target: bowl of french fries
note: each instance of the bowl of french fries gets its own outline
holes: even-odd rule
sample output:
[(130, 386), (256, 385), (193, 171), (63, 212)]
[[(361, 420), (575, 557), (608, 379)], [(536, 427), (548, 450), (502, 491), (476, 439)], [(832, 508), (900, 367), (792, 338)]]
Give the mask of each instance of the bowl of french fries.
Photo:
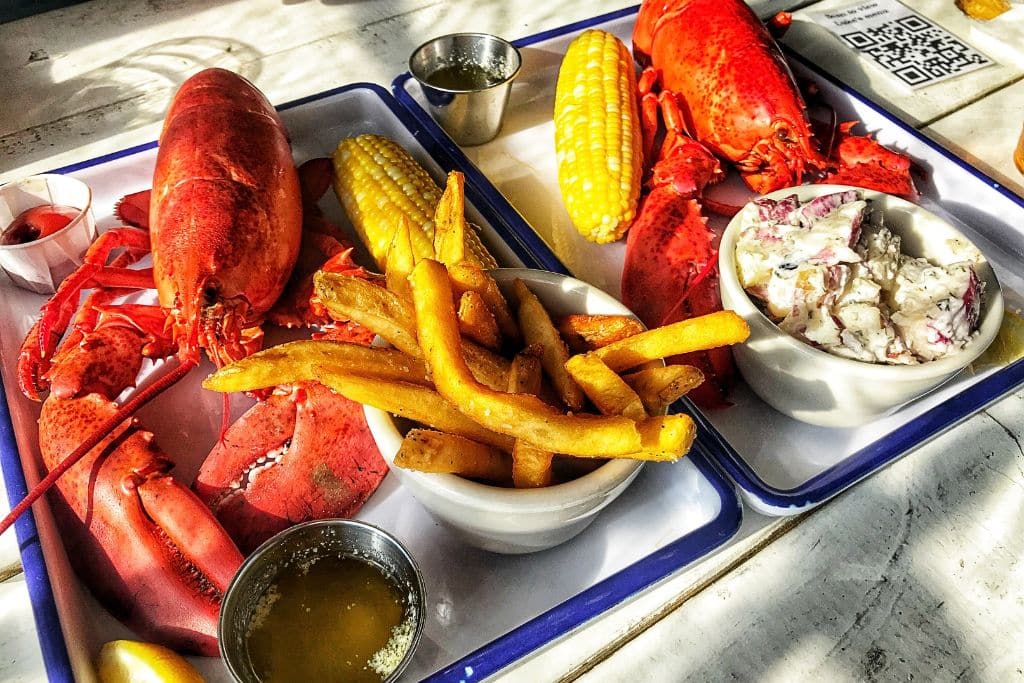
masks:
[(695, 436), (695, 422), (686, 414), (669, 414), (668, 406), (704, 379), (693, 366), (664, 364), (667, 357), (742, 341), (750, 333), (743, 319), (728, 310), (647, 331), (620, 302), (590, 285), (567, 276), (538, 270), (490, 268), (463, 210), (460, 174), (452, 173), (437, 208), (429, 242), (416, 230), (422, 230), (399, 212), (373, 256), (383, 274), (321, 271), (314, 276), (315, 298), (335, 320), (368, 328), (378, 338), (372, 347), (331, 339), (297, 341), (273, 347), (219, 369), (203, 385), (215, 391), (247, 391), (304, 381), (318, 381), (343, 396), (363, 404), (368, 426), (392, 472), (432, 515), (472, 545), (500, 553), (528, 553), (552, 547), (577, 535), (635, 479), (645, 461), (673, 462), (687, 454)]
[[(607, 458), (602, 438), (590, 436), (590, 420), (600, 414), (585, 391), (591, 392), (602, 404), (607, 415), (631, 415), (627, 420), (648, 417), (637, 393), (614, 371), (595, 369), (596, 357), (570, 354), (567, 337), (578, 351), (643, 331), (643, 326), (618, 301), (585, 283), (559, 274), (525, 269), (500, 269), (483, 272), (498, 319), (504, 320), (505, 336), (489, 346), (499, 357), (484, 364), (461, 348), (466, 369), (449, 367), (448, 361), (459, 362), (449, 347), (448, 360), (440, 358), (431, 366), (434, 379), (458, 397), (455, 404), (483, 418), (467, 430), (467, 425), (447, 424), (431, 429), (371, 406), (364, 407), (368, 423), (382, 454), (402, 482), (430, 513), (470, 544), (498, 553), (525, 553), (549, 548), (576, 536), (635, 479), (645, 461), (626, 457)], [(459, 308), (452, 307), (461, 345), (487, 337), (474, 330), (459, 282), (468, 283), (460, 268), (424, 268), (414, 283), (433, 302), (459, 298)], [(689, 446), (693, 431), (687, 423), (676, 436), (681, 455)], [(437, 340), (430, 330), (426, 344), (456, 343), (449, 327), (447, 339)], [(473, 397), (465, 381), (478, 382), (484, 395)], [(552, 417), (572, 414), (564, 425), (550, 425)], [(653, 398), (652, 411), (663, 416), (666, 407)], [(569, 456), (565, 442), (576, 442), (578, 452)], [(445, 278), (455, 286), (451, 295), (445, 291)], [(484, 406), (469, 407), (467, 402), (483, 400)], [(433, 345), (427, 354), (443, 353)]]

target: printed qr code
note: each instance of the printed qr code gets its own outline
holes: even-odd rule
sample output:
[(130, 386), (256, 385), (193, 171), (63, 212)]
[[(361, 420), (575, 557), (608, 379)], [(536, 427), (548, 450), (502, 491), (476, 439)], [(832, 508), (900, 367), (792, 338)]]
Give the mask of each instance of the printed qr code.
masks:
[(912, 87), (917, 88), (969, 71), (991, 64), (990, 60), (926, 18), (915, 13), (839, 35), (845, 42), (855, 49), (866, 54), (882, 67)]

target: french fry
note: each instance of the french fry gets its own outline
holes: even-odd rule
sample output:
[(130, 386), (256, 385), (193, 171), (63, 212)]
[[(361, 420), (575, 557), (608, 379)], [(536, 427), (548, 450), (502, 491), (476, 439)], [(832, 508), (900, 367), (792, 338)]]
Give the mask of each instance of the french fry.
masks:
[(522, 393), (539, 395), (542, 387), (542, 369), (540, 363), (541, 348), (532, 344), (517, 354), (513, 359), (509, 373), (508, 392), (513, 393)]
[(477, 381), (489, 388), (498, 391), (504, 390), (507, 385), (510, 367), (510, 361), (499, 355), (485, 348), (467, 340), (462, 340), (461, 348), (463, 357), (473, 376)]
[(641, 451), (628, 457), (636, 459), (666, 461), (676, 461), (690, 450), (696, 434), (695, 422), (688, 414), (675, 414), (651, 417), (638, 424), (643, 443)]
[(635, 420), (642, 420), (648, 416), (640, 397), (620, 376), (611, 370), (592, 352), (571, 357), (565, 364), (565, 368), (575, 382), (590, 399), (602, 414), (611, 415), (623, 415)]
[(410, 279), (416, 313), (418, 335), (437, 390), (467, 416), (486, 428), (506, 435), (519, 437), (535, 446), (573, 455), (620, 455), (641, 450), (642, 442), (637, 424), (627, 417), (566, 415), (552, 409), (535, 396), (491, 390), (474, 379), (460, 351), (458, 327), (452, 297), (452, 290), (445, 267), (437, 261), (425, 259), (417, 264)]
[(316, 295), (335, 319), (353, 321), (363, 325), (406, 354), (418, 358), (423, 357), (415, 333), (416, 326), (415, 316), (410, 304), (383, 287), (362, 278), (349, 275), (319, 271), (314, 277)]
[(226, 393), (248, 391), (300, 381), (319, 380), (318, 373), (327, 365), (337, 372), (361, 374), (383, 380), (408, 382), (419, 385), (430, 386), (422, 359), (413, 358), (394, 348), (372, 348), (346, 342), (322, 340), (301, 340), (271, 347), (219, 369), (204, 380), (203, 388)]
[(509, 480), (512, 467), (509, 455), (486, 445), (452, 434), (422, 429), (412, 429), (406, 435), (394, 460), (395, 466), (423, 472), (456, 474), (461, 476), (503, 483)]
[(515, 441), (511, 438), (488, 429), (465, 415), (433, 389), (409, 383), (389, 381), (373, 378), (334, 372), (330, 368), (322, 367), (318, 380), (346, 398), (423, 424), (438, 430), (460, 436), (510, 452)]
[(517, 324), (506, 299), (497, 284), (492, 277), (478, 266), (465, 261), (449, 267), (449, 273), (455, 293), (461, 296), (464, 292), (472, 290), (480, 294), (493, 314), (503, 335), (513, 341), (519, 341), (521, 337)]
[[(357, 277), (320, 271), (314, 278), (317, 294), (333, 317), (340, 319), (350, 319), (365, 326), (401, 351), (415, 358), (423, 358), (416, 336), (415, 315), (410, 304), (377, 284)], [(489, 387), (500, 390), (507, 385), (509, 361), (477, 345), (467, 341), (462, 344), (464, 356), (475, 377)]]
[(461, 172), (453, 171), (448, 174), (446, 187), (435, 210), (434, 229), (434, 250), (436, 259), (449, 266), (465, 261), (465, 237), (467, 229), (464, 202), (464, 177)]
[(410, 300), (411, 296), (407, 279), (415, 264), (416, 258), (412, 245), (409, 222), (407, 216), (399, 214), (397, 224), (386, 258), (386, 268), (385, 273), (387, 289), (403, 299)]
[[(312, 362), (307, 374), (346, 398), (435, 428), (495, 447), (510, 453), (515, 439), (487, 429), (465, 415), (431, 387), (392, 379), (356, 374), (342, 366), (336, 366), (327, 362)], [(228, 386), (244, 386), (256, 389), (299, 380), (295, 365), (289, 363), (285, 355), (271, 359), (264, 359), (262, 363), (249, 364), (236, 371), (234, 363), (215, 372), (204, 381), (204, 387), (216, 391), (226, 392)]]
[(703, 382), (704, 376), (697, 367), (686, 365), (670, 365), (641, 370), (637, 372), (623, 376), (623, 380), (638, 394), (649, 414), (656, 415), (663, 413), (671, 404)]
[(494, 316), (478, 292), (470, 290), (463, 293), (459, 300), (458, 315), (460, 332), (465, 336), (490, 349), (497, 350), (501, 348), (501, 335)]
[(563, 403), (572, 411), (581, 411), (584, 404), (584, 394), (564, 366), (569, 357), (567, 347), (558, 332), (554, 327), (548, 314), (539, 300), (522, 281), (517, 279), (513, 284), (514, 293), (518, 303), (518, 321), (524, 339), (528, 345), (540, 345), (542, 349), (541, 363)]
[(688, 454), (696, 434), (696, 429), (692, 418), (684, 414), (673, 414), (660, 416), (650, 417), (636, 424), (642, 436), (642, 447), (638, 451), (620, 455), (576, 456), (602, 458), (613, 457), (638, 460), (669, 462), (675, 461)]
[(743, 342), (749, 336), (749, 329), (745, 321), (733, 311), (726, 310), (682, 321), (647, 331), (605, 346), (594, 351), (614, 372), (621, 372), (656, 359)]
[[(521, 440), (516, 440), (512, 453), (512, 473), (513, 485), (517, 488), (537, 488), (551, 485), (553, 478), (552, 463), (553, 453), (533, 446)], [(517, 354), (513, 361), (509, 374), (508, 391), (512, 393), (538, 394), (542, 384), (542, 371), (540, 360), (542, 349), (536, 346), (530, 346)]]
[(553, 456), (551, 452), (533, 446), (521, 439), (516, 439), (512, 453), (512, 480), (515, 488), (537, 488), (550, 486), (553, 482), (552, 460)]
[(572, 314), (556, 319), (556, 327), (572, 352), (576, 354), (592, 351), (617, 341), (643, 332), (645, 328), (641, 322), (632, 317), (623, 315)]

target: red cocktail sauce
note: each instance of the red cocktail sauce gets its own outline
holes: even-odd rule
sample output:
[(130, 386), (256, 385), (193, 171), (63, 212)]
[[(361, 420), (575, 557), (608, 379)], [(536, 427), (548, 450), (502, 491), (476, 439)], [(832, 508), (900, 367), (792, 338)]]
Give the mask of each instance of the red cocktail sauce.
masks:
[(0, 236), (0, 245), (12, 245), (25, 244), (50, 235), (66, 227), (82, 210), (68, 206), (47, 204), (31, 208), (19, 214)]

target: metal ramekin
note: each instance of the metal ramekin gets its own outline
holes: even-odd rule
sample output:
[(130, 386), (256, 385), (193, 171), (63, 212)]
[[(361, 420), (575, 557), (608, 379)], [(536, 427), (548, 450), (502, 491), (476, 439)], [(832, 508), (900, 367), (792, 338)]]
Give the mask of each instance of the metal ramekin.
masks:
[(425, 594), (420, 570), (408, 551), (390, 534), (370, 524), (349, 519), (328, 519), (311, 521), (286, 529), (265, 542), (246, 559), (233, 579), (221, 605), (218, 633), (220, 652), (232, 676), (240, 683), (261, 683), (250, 662), (247, 646), (247, 634), (259, 598), (284, 570), (294, 562), (304, 562), (329, 555), (352, 557), (376, 565), (405, 592), (405, 614), (414, 621), (413, 635), (406, 654), (392, 673), (385, 679), (385, 683), (395, 681), (410, 662), (422, 634), (425, 611)]

